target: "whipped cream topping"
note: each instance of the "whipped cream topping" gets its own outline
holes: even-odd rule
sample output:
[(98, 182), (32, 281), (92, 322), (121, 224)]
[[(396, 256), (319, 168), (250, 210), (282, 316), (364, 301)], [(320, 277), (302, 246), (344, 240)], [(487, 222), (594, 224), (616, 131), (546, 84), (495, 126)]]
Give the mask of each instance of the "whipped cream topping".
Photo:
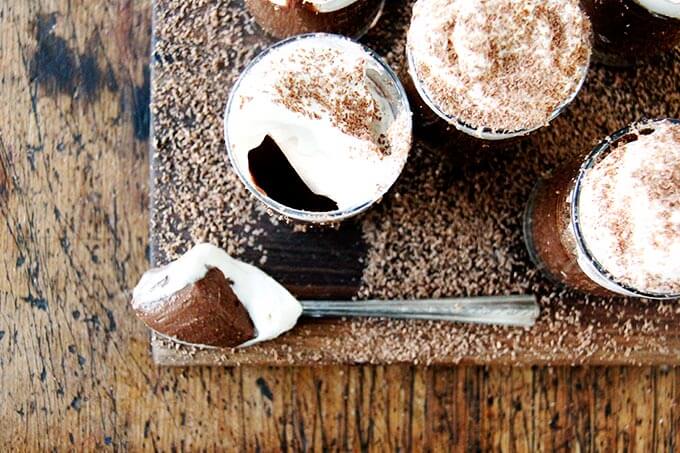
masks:
[(412, 79), (434, 105), (455, 126), (459, 121), (473, 128), (483, 128), (503, 132), (530, 131), (546, 124), (578, 91), (586, 74), (591, 50), (589, 20), (581, 9), (578, 0), (418, 0), (414, 6), (407, 47)]
[(275, 338), (294, 327), (302, 312), (302, 306), (286, 289), (260, 269), (231, 257), (220, 248), (208, 243), (202, 243), (195, 246), (178, 259), (167, 265), (147, 271), (133, 291), (133, 307), (138, 310), (148, 311), (162, 309), (157, 302), (168, 298), (182, 289), (202, 279), (212, 267), (219, 269), (227, 279), (233, 282), (232, 290), (247, 311), (254, 325), (257, 336), (241, 345), (243, 347)]
[(672, 18), (680, 19), (680, 0), (634, 0), (649, 11), (653, 13)]
[(411, 141), (411, 113), (403, 104), (400, 91), (377, 60), (359, 44), (335, 35), (319, 34), (294, 38), (264, 52), (244, 74), (233, 90), (225, 119), (225, 132), (233, 163), (242, 176), (258, 187), (249, 170), (248, 153), (262, 143), (267, 135), (274, 140), (293, 168), (312, 192), (329, 198), (337, 204), (339, 211), (356, 208), (379, 199), (397, 179), (407, 158)]
[[(317, 12), (324, 13), (328, 13), (336, 11), (344, 8), (358, 1), (359, 0), (303, 0), (303, 3), (312, 5)], [(289, 0), (269, 0), (270, 2), (282, 7), (287, 7), (289, 3)]]
[[(593, 257), (615, 281), (642, 292), (663, 295), (680, 293), (680, 125), (665, 121), (639, 127), (644, 134), (637, 131), (632, 132), (637, 139), (617, 146), (584, 175), (578, 202), (580, 227), (585, 246)], [(578, 261), (588, 276), (594, 276), (593, 267), (583, 255)], [(648, 133), (651, 126), (653, 133)]]

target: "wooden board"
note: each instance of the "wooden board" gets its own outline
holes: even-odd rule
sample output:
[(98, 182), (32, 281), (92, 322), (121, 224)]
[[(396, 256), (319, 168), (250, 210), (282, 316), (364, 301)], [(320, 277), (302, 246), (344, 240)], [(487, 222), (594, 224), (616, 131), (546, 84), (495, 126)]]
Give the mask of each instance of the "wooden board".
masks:
[[(577, 101), (549, 127), (508, 150), (480, 153), (427, 145), (418, 140), (403, 176), (381, 205), (362, 218), (345, 223), (339, 229), (306, 231), (272, 220), (247, 194), (228, 167), (222, 136), (222, 112), (231, 84), (249, 59), (272, 42), (251, 21), (238, 0), (214, 6), (197, 1), (156, 0), (155, 7), (154, 50), (152, 62), (152, 101), (154, 146), (152, 150), (152, 261), (159, 265), (180, 254), (195, 241), (210, 240), (244, 260), (258, 264), (301, 298), (400, 297), (532, 292), (539, 294), (543, 313), (537, 325), (530, 330), (440, 323), (334, 319), (318, 321), (304, 320), (294, 331), (273, 342), (242, 350), (194, 350), (157, 338), (152, 339), (154, 360), (163, 365), (240, 364), (290, 365), (344, 363), (607, 364), (680, 363), (680, 307), (677, 303), (588, 297), (559, 288), (538, 274), (526, 255), (521, 236), (521, 213), (534, 182), (564, 161), (587, 152), (601, 137), (641, 117), (680, 116), (677, 94), (680, 55), (677, 51), (636, 68), (615, 71), (595, 64)], [(364, 40), (403, 73), (403, 32), (410, 10), (409, 1), (389, 2), (379, 25)], [(453, 226), (457, 233), (450, 244), (437, 244), (438, 263), (422, 262), (421, 250), (435, 247), (428, 240), (452, 226), (440, 219), (460, 213)], [(434, 195), (442, 204), (435, 207), (418, 191), (424, 175), (437, 190)], [(432, 222), (401, 225), (405, 213), (433, 215)]]

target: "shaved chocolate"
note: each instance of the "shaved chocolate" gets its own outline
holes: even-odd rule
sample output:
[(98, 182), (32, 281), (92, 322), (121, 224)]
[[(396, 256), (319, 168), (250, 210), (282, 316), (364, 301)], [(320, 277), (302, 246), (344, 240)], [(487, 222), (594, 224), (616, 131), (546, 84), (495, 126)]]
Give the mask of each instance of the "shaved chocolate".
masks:
[(231, 289), (231, 283), (218, 268), (211, 268), (204, 277), (168, 297), (159, 300), (151, 306), (135, 306), (136, 315), (152, 329), (159, 333), (186, 343), (220, 347), (235, 347), (255, 337), (255, 328), (246, 309)]
[(497, 139), (530, 132), (548, 124), (575, 96), (584, 80), (589, 62), (591, 49), (589, 21), (576, 0), (545, 1), (541, 0), (487, 0), (483, 2), (470, 2), (463, 0), (420, 0), (415, 3), (407, 40), (411, 74), (422, 98), (444, 120), (471, 135), (486, 139)]

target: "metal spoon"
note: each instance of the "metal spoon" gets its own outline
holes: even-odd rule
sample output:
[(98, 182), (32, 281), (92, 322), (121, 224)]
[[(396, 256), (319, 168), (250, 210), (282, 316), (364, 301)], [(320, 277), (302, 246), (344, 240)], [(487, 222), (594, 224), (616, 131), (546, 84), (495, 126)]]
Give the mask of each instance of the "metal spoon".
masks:
[(336, 316), (341, 317), (373, 317), (467, 322), (472, 323), (530, 327), (534, 324), (540, 312), (535, 295), (511, 295), (509, 296), (493, 296), (458, 298), (387, 301), (381, 300), (346, 301), (301, 301), (303, 309), (303, 316), (316, 317)]

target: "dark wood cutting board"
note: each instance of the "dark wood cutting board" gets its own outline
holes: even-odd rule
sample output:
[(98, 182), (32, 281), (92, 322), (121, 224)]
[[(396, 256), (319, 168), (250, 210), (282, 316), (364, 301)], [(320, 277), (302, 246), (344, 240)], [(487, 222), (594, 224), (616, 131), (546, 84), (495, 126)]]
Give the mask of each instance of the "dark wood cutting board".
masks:
[[(381, 204), (365, 215), (334, 229), (303, 229), (275, 220), (246, 193), (229, 167), (222, 137), (222, 113), (232, 84), (246, 62), (272, 42), (252, 22), (240, 1), (155, 0), (152, 75), (153, 137), (151, 179), (151, 257), (153, 264), (163, 264), (199, 241), (207, 240), (226, 248), (234, 256), (262, 267), (299, 297), (337, 299), (459, 296), (532, 292), (539, 296), (543, 314), (532, 330), (446, 323), (373, 320), (303, 320), (295, 330), (272, 342), (242, 350), (197, 350), (152, 337), (154, 359), (161, 365), (234, 364), (291, 365), (341, 363), (392, 363), (625, 364), (680, 364), (680, 303), (619, 299), (590, 298), (561, 288), (543, 278), (529, 261), (521, 238), (522, 208), (535, 182), (565, 161), (588, 151), (600, 138), (641, 117), (680, 116), (680, 52), (671, 53), (634, 68), (612, 70), (595, 64), (578, 99), (553, 125), (506, 150), (462, 152), (454, 143), (435, 147), (417, 139), (403, 176)], [(381, 21), (362, 42), (385, 56), (403, 74), (403, 42), (411, 1), (389, 1)]]

